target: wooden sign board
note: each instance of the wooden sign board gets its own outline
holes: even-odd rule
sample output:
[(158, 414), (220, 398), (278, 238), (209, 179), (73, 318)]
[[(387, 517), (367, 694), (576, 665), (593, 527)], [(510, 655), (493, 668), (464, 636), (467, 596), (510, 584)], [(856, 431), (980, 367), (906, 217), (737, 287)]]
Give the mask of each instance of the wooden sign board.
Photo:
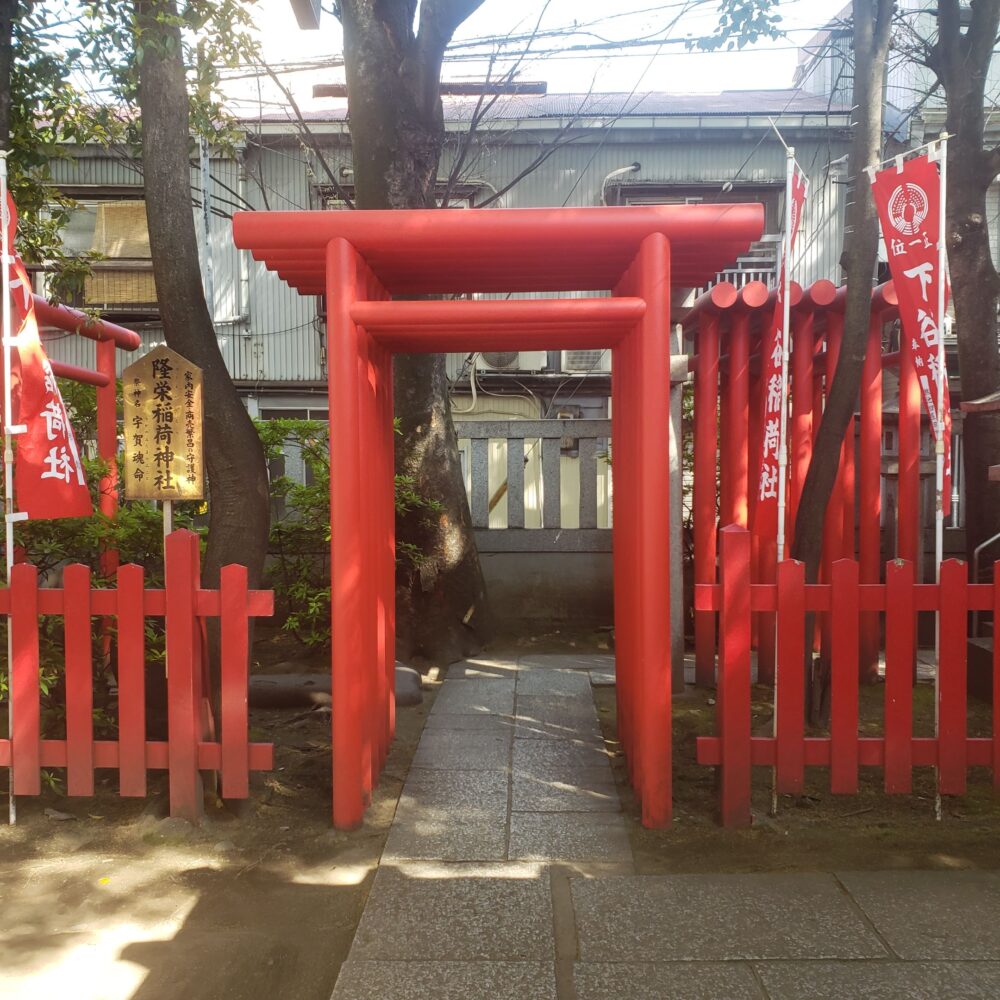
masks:
[(122, 377), (124, 404), (124, 446), (123, 479), (126, 498), (167, 501), (202, 499), (205, 495), (205, 479), (203, 455), (203, 378), (201, 369), (167, 347), (161, 345), (124, 370)]

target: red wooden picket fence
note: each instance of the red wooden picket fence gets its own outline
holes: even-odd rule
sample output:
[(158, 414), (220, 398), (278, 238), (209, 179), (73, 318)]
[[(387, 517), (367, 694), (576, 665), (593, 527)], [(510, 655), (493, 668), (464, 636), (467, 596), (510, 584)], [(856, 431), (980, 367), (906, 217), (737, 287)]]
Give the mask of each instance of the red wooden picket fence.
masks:
[[(916, 584), (913, 563), (899, 560), (886, 565), (886, 583), (860, 585), (858, 564), (851, 559), (834, 562), (829, 583), (805, 585), (803, 564), (787, 560), (778, 566), (776, 583), (751, 584), (751, 538), (745, 529), (731, 525), (720, 532), (720, 583), (696, 586), (695, 609), (719, 613), (719, 662), (715, 736), (697, 739), (697, 762), (719, 767), (721, 819), (725, 826), (746, 826), (751, 822), (751, 767), (774, 767), (775, 790), (780, 794), (802, 793), (806, 766), (829, 768), (831, 793), (850, 794), (858, 792), (860, 766), (881, 767), (886, 794), (911, 792), (914, 766), (936, 767), (938, 790), (943, 796), (964, 794), (969, 766), (991, 767), (995, 789), (1000, 790), (1000, 655), (994, 647), (992, 734), (984, 739), (967, 736), (967, 620), (970, 611), (991, 611), (1000, 622), (1000, 570), (993, 584), (969, 584), (966, 564), (952, 559), (942, 564), (939, 584)], [(831, 715), (829, 736), (805, 737), (804, 618), (809, 611), (829, 615), (831, 642)], [(774, 612), (777, 618), (777, 668), (774, 736), (755, 736), (751, 732), (751, 613)], [(859, 638), (863, 623), (882, 613), (885, 619), (884, 733), (874, 737), (859, 737)], [(935, 611), (939, 622), (939, 641), (936, 736), (913, 736), (913, 686), (918, 612)]]
[[(148, 770), (168, 771), (170, 813), (196, 822), (202, 811), (201, 771), (219, 771), (223, 797), (244, 799), (249, 793), (249, 772), (273, 768), (273, 745), (248, 742), (248, 618), (273, 614), (273, 593), (248, 590), (246, 567), (231, 565), (222, 569), (219, 590), (201, 589), (198, 536), (180, 529), (166, 540), (165, 589), (146, 589), (142, 566), (126, 564), (118, 569), (115, 589), (92, 589), (89, 568), (80, 564), (64, 567), (63, 588), (39, 588), (37, 568), (26, 563), (14, 566), (9, 587), (0, 589), (0, 613), (9, 619), (13, 658), (9, 694), (14, 707), (11, 737), (0, 741), (0, 767), (12, 767), (14, 795), (31, 796), (41, 793), (41, 768), (65, 768), (68, 796), (93, 796), (95, 768), (118, 769), (120, 795), (145, 797)], [(42, 739), (40, 708), (39, 615), (63, 616), (65, 629), (66, 739)], [(92, 630), (95, 617), (114, 618), (117, 630), (118, 740), (94, 740)], [(167, 667), (167, 741), (147, 740), (145, 676), (145, 619), (165, 619)], [(208, 618), (220, 618), (221, 650), (221, 734), (218, 739), (207, 701), (205, 623)]]

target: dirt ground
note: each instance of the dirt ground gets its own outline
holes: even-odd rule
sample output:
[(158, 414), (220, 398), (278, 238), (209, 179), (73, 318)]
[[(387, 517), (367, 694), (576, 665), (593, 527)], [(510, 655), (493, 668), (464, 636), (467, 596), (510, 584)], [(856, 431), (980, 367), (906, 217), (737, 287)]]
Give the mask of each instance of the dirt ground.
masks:
[[(253, 777), (252, 798), (239, 817), (214, 807), (200, 829), (165, 818), (165, 782), (151, 788), (150, 800), (122, 800), (115, 794), (114, 773), (98, 772), (100, 788), (94, 799), (69, 799), (54, 792), (20, 801), (17, 827), (0, 826), (0, 896), (4, 917), (0, 940), (0, 996), (5, 1000), (69, 997), (77, 1000), (270, 1000), (277, 996), (306, 1000), (327, 1000), (351, 943), (405, 776), (438, 685), (430, 682), (422, 706), (398, 711), (398, 736), (365, 823), (355, 833), (335, 833), (330, 826), (330, 714), (302, 709), (252, 710), (251, 735), (276, 744), (276, 771)], [(782, 798), (777, 816), (770, 817), (769, 770), (755, 769), (755, 825), (747, 831), (724, 831), (716, 824), (713, 774), (694, 760), (694, 736), (713, 731), (712, 693), (690, 689), (675, 701), (675, 822), (669, 832), (642, 829), (620, 755), (614, 761), (639, 873), (1000, 867), (1000, 801), (992, 792), (989, 773), (973, 773), (968, 797), (945, 802), (943, 821), (934, 821), (933, 775), (918, 771), (914, 795), (885, 798), (878, 771), (864, 771), (860, 795), (834, 798), (823, 786), (823, 771), (810, 774), (807, 795)], [(609, 651), (608, 632), (559, 631), (498, 639), (494, 653)], [(254, 648), (260, 673), (327, 668), (325, 659), (307, 658), (284, 638), (262, 635)], [(614, 688), (597, 688), (594, 695), (610, 746), (615, 747)], [(862, 693), (862, 728), (877, 728), (881, 710), (881, 686)], [(915, 697), (919, 730), (927, 730), (933, 717), (933, 691), (920, 684)], [(770, 691), (754, 689), (754, 729), (765, 732), (770, 720)], [(987, 706), (973, 707), (971, 731), (987, 731), (991, 720)], [(59, 820), (45, 810), (75, 817)]]
[[(71, 799), (49, 790), (39, 799), (20, 799), (16, 827), (0, 826), (0, 903), (4, 917), (0, 940), (0, 996), (7, 1000), (67, 997), (79, 1000), (267, 1000), (278, 996), (306, 1000), (328, 1000), (353, 936), (408, 768), (438, 685), (430, 683), (421, 707), (399, 709), (396, 740), (364, 826), (346, 835), (331, 830), (330, 712), (295, 709), (251, 711), (251, 738), (275, 744), (275, 771), (253, 776), (251, 798), (238, 816), (212, 805), (201, 828), (165, 818), (165, 779), (153, 781), (149, 800), (124, 800), (117, 797), (114, 772), (98, 772), (99, 792), (93, 799)], [(290, 644), (265, 639), (254, 646), (260, 672), (291, 670)]]
[[(885, 796), (880, 768), (861, 768), (861, 791), (855, 796), (830, 795), (826, 769), (808, 768), (806, 794), (779, 798), (777, 815), (771, 815), (770, 768), (754, 768), (753, 799), (754, 825), (748, 830), (723, 830), (717, 823), (717, 799), (711, 768), (695, 763), (695, 737), (714, 733), (714, 692), (690, 687), (674, 701), (674, 824), (669, 831), (645, 830), (638, 821), (638, 808), (626, 779), (625, 761), (619, 753), (613, 764), (628, 823), (638, 873), (707, 872), (822, 871), (911, 868), (1000, 868), (1000, 797), (992, 791), (990, 772), (973, 768), (966, 797), (944, 800), (942, 820), (934, 820), (935, 794), (932, 769), (915, 769), (913, 795)], [(883, 686), (862, 688), (861, 732), (880, 732)], [(915, 730), (919, 735), (933, 730), (933, 685), (920, 683), (914, 693)], [(615, 689), (598, 688), (594, 692), (605, 736), (615, 747)], [(753, 696), (753, 732), (771, 732), (771, 690), (755, 686)], [(970, 735), (986, 734), (991, 721), (988, 705), (970, 703)]]

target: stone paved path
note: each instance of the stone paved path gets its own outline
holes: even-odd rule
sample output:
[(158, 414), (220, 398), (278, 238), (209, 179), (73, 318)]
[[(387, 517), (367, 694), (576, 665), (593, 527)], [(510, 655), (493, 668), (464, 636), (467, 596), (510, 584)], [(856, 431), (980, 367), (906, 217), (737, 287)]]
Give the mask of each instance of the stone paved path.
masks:
[(512, 660), (475, 660), (451, 668), (427, 721), (348, 961), (340, 972), (332, 1000), (854, 1000), (992, 1000), (1000, 995), (1000, 875), (976, 872), (637, 876), (592, 698), (591, 684), (613, 680), (611, 657), (535, 656)]

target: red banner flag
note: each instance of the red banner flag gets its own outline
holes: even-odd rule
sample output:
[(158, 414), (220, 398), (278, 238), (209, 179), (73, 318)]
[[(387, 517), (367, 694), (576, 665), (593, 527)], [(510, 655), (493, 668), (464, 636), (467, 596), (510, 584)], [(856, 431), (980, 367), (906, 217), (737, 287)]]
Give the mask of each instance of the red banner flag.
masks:
[[(17, 436), (14, 468), (16, 509), (28, 514), (30, 520), (88, 516), (92, 513), (92, 505), (77, 445), (62, 396), (41, 342), (34, 312), (30, 279), (21, 259), (15, 255), (10, 269), (11, 285), (11, 323), (17, 341), (11, 359), (12, 418), (14, 423), (26, 426), (27, 430)], [(16, 229), (16, 210), (8, 195), (8, 244), (13, 254), (13, 236)]]
[(784, 319), (784, 296), (786, 272), (799, 228), (809, 183), (796, 164), (791, 184), (791, 206), (784, 257), (781, 263), (774, 314), (762, 346), (761, 356), (762, 362), (763, 410), (761, 428), (761, 450), (754, 520), (755, 531), (759, 534), (774, 536), (777, 528), (777, 508), (779, 485), (779, 464), (781, 409), (787, 401), (787, 377), (783, 378), (782, 353), (785, 342)]
[(943, 380), (943, 400), (939, 401), (937, 379), (941, 356), (943, 317), (939, 315), (939, 282), (948, 280), (939, 272), (940, 174), (926, 154), (876, 172), (872, 178), (873, 192), (896, 291), (903, 335), (910, 339), (913, 360), (935, 438), (944, 435), (945, 472), (942, 502), (945, 515), (951, 511), (951, 432), (950, 399), (946, 371)]

